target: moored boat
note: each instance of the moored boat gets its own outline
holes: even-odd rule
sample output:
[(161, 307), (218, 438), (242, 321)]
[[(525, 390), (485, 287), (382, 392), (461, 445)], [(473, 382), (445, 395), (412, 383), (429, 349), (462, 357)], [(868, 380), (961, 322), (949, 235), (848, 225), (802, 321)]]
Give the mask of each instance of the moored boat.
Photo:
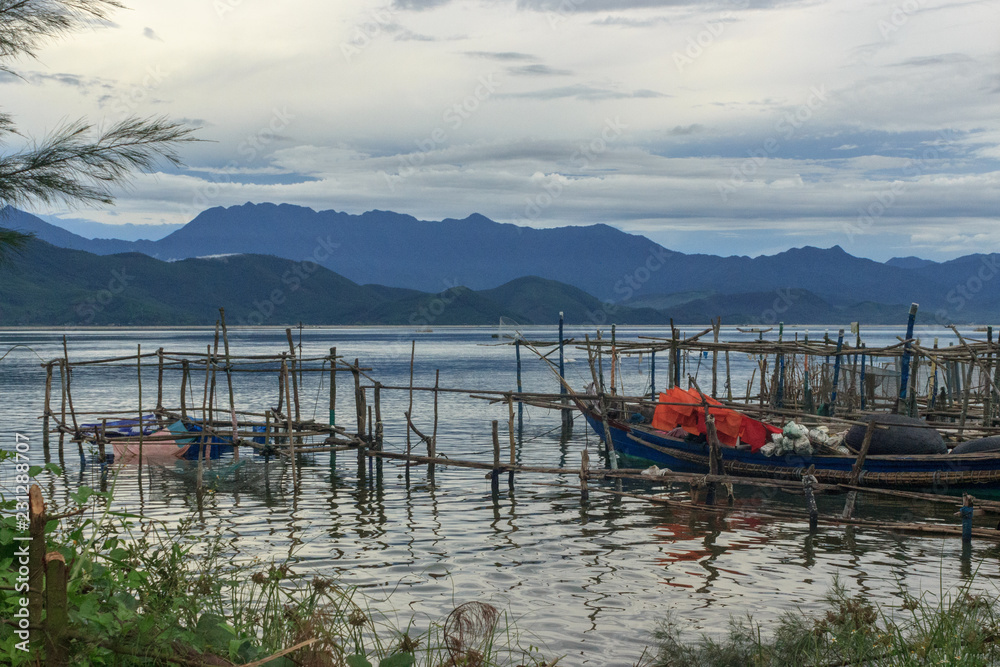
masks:
[[(865, 457), (858, 481), (858, 485), (882, 488), (932, 488), (937, 491), (979, 489), (1000, 489), (1000, 450), (959, 454), (871, 455)], [(606, 421), (615, 453), (678, 471), (709, 472), (709, 444), (657, 429), (649, 423), (635, 423), (610, 414)], [(798, 480), (813, 465), (818, 482), (847, 485), (851, 480), (852, 469), (858, 458), (857, 454), (791, 453), (779, 456), (767, 456), (759, 450), (722, 445), (721, 450), (723, 472), (735, 476)], [(590, 425), (600, 437), (604, 435), (604, 421), (597, 406), (578, 401), (578, 405)]]

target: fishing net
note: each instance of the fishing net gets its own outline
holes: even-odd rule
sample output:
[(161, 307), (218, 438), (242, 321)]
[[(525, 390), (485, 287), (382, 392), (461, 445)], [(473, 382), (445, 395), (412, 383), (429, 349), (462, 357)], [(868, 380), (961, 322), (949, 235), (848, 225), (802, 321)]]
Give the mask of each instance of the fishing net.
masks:
[(525, 340), (520, 330), (522, 326), (512, 319), (505, 317), (501, 317), (499, 323), (497, 338), (502, 341)]

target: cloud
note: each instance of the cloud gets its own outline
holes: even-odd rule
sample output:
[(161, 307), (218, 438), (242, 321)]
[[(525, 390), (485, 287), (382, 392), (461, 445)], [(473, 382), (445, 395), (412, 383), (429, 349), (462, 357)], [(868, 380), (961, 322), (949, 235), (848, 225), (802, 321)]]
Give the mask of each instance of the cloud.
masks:
[(394, 0), (393, 6), (400, 9), (419, 11), (435, 8), (449, 3), (452, 0)]
[(966, 54), (956, 53), (949, 53), (930, 56), (913, 57), (897, 63), (892, 64), (895, 67), (933, 67), (958, 64), (963, 65), (975, 63), (975, 60)]
[(497, 98), (549, 100), (568, 98), (591, 101), (602, 100), (616, 100), (642, 98), (656, 98), (669, 96), (658, 92), (646, 89), (641, 89), (630, 91), (620, 91), (583, 84), (575, 84), (566, 86), (516, 93), (497, 94)]
[(519, 61), (534, 62), (539, 59), (535, 56), (526, 53), (512, 52), (470, 51), (465, 53), (470, 56), (478, 58), (482, 58), (501, 61)]
[(537, 64), (508, 68), (507, 72), (512, 75), (517, 76), (567, 76), (573, 73), (569, 70), (552, 68), (546, 65)]
[(673, 136), (687, 136), (703, 132), (705, 128), (699, 124), (693, 124), (685, 126), (676, 126), (668, 132)]

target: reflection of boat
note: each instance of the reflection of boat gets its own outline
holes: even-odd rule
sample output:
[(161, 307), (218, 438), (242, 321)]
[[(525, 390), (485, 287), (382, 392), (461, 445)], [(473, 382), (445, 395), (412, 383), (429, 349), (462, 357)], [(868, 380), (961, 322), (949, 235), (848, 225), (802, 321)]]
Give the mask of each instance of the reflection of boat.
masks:
[[(1000, 451), (963, 454), (871, 455), (866, 457), (859, 481), (861, 485), (883, 488), (898, 487), (1000, 488)], [(679, 471), (707, 472), (709, 468), (709, 448), (707, 444), (653, 428), (651, 424), (625, 421), (610, 411), (607, 422), (615, 452)], [(723, 470), (729, 475), (799, 480), (808, 467), (815, 465), (815, 475), (820, 482), (835, 484), (848, 484), (857, 456), (853, 455), (802, 455), (768, 456), (756, 451), (723, 445), (721, 449)], [(605, 434), (602, 419), (598, 407), (577, 400), (579, 407), (598, 436)], [(724, 411), (713, 407), (711, 413)]]

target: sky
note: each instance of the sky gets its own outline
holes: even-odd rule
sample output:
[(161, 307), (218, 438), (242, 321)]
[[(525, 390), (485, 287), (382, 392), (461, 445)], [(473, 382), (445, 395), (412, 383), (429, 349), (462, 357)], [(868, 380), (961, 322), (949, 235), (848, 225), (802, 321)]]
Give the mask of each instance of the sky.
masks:
[(0, 78), (3, 105), (29, 136), (39, 137), (78, 117), (106, 125), (131, 115), (166, 115), (195, 127), (202, 142), (183, 146), (184, 168), (161, 167), (119, 191), (116, 206), (100, 209), (39, 208), (35, 211), (111, 224), (183, 224), (206, 208), (269, 201), (356, 213), (388, 209), (433, 221), (479, 213), (498, 221), (540, 227), (605, 223), (684, 252), (755, 256), (806, 245), (842, 247), (851, 254), (876, 259), (913, 255), (940, 260), (974, 252), (1000, 252), (1000, 1), (908, 0), (337, 0), (333, 2), (238, 0), (125, 0), (128, 7), (101, 24), (46, 44), (37, 57), (12, 63), (22, 78)]

